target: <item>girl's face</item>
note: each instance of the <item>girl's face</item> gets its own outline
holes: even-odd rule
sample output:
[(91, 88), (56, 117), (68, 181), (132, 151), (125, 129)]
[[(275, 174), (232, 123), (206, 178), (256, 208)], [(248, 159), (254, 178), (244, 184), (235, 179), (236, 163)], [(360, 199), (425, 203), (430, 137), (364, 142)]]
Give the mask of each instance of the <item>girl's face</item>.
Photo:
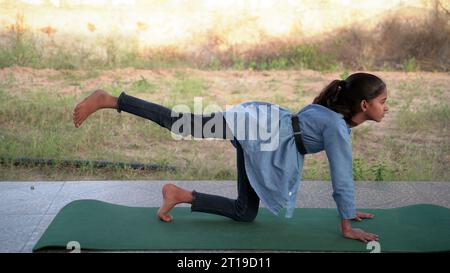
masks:
[(387, 99), (387, 90), (385, 89), (380, 95), (376, 97), (369, 101), (366, 105), (366, 110), (365, 112), (367, 120), (373, 120), (377, 122), (379, 122), (383, 119), (385, 114), (388, 110), (388, 107), (386, 103)]

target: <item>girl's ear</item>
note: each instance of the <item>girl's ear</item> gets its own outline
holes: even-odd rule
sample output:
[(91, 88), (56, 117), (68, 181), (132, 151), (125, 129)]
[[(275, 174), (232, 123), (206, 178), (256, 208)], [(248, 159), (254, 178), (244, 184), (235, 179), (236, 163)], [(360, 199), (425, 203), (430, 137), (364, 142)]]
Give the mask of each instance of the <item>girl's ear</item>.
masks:
[(360, 104), (361, 111), (364, 112), (367, 110), (368, 106), (369, 103), (365, 100), (362, 100)]

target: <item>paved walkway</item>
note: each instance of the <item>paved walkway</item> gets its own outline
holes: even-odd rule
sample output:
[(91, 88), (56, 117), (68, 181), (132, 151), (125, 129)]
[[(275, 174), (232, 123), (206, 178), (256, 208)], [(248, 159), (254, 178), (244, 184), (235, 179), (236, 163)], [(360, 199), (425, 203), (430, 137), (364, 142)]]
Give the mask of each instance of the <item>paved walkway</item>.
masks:
[[(61, 208), (72, 201), (79, 199), (95, 199), (123, 205), (143, 207), (158, 207), (161, 203), (161, 187), (168, 181), (74, 181), (66, 182), (62, 181), (42, 182), (16, 182), (0, 181), (0, 252), (31, 252), (32, 248)], [(388, 208), (423, 203), (433, 204), (450, 207), (450, 182), (356, 182), (356, 202), (358, 208)], [(331, 196), (331, 183), (322, 181), (303, 181), (300, 190), (297, 200), (297, 207), (315, 207), (334, 208), (335, 204)], [(236, 181), (176, 181), (175, 184), (185, 188), (213, 194), (217, 194), (233, 198), (236, 196)]]

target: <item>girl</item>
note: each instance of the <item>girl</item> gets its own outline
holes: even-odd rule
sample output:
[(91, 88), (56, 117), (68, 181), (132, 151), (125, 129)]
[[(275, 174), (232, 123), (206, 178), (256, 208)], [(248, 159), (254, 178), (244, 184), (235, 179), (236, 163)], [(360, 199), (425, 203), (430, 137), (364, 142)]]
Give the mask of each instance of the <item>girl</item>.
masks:
[[(377, 76), (366, 73), (354, 73), (345, 80), (335, 80), (325, 87), (312, 103), (293, 115), (286, 109), (270, 103), (254, 101), (240, 104), (228, 110), (207, 115), (195, 115), (191, 113), (178, 113), (163, 106), (132, 97), (122, 92), (119, 97), (114, 97), (101, 90), (96, 91), (81, 102), (74, 108), (73, 121), (77, 129), (89, 115), (102, 108), (116, 109), (119, 113), (123, 111), (146, 118), (178, 134), (203, 138), (210, 137), (230, 140), (237, 151), (237, 200), (183, 189), (171, 183), (162, 186), (163, 203), (158, 212), (158, 217), (167, 223), (173, 218), (169, 213), (174, 206), (181, 203), (190, 203), (192, 211), (211, 213), (228, 217), (238, 221), (253, 222), (258, 212), (260, 199), (271, 212), (278, 214), (281, 209), (286, 208), (286, 217), (292, 216), (299, 187), (305, 154), (325, 150), (329, 163), (332, 182), (333, 194), (341, 220), (341, 230), (344, 237), (365, 242), (379, 239), (377, 235), (351, 227), (351, 220), (373, 219), (373, 214), (358, 212), (355, 208), (354, 185), (352, 173), (352, 151), (350, 139), (351, 128), (371, 119), (380, 123), (388, 109), (386, 105), (387, 91), (385, 83)], [(244, 133), (254, 133), (255, 129), (249, 129), (248, 122), (257, 121), (264, 128), (267, 123), (277, 126), (271, 133), (271, 147), (262, 149), (267, 140), (262, 138), (236, 137), (242, 132), (234, 126), (245, 124)], [(184, 120), (180, 130), (174, 130), (175, 125)], [(200, 130), (186, 130), (199, 124)], [(210, 130), (208, 135), (204, 129), (209, 126)], [(267, 109), (271, 110), (270, 115), (264, 114)], [(263, 117), (267, 118), (263, 122), (259, 122)], [(212, 121), (217, 121), (210, 127)], [(246, 121), (243, 117), (251, 119)]]

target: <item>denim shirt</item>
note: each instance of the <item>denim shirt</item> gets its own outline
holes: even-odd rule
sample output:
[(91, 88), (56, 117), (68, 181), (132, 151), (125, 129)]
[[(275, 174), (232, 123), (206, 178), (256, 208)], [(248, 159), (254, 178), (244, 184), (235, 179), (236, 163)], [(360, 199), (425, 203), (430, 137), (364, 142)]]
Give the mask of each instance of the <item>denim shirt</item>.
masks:
[[(298, 152), (295, 142), (291, 118), (292, 114), (288, 109), (266, 102), (252, 101), (239, 104), (223, 112), (227, 124), (234, 136), (232, 143), (236, 148), (235, 140), (243, 147), (246, 173), (253, 188), (265, 206), (277, 216), (281, 209), (286, 208), (286, 217), (292, 217), (301, 180), (305, 156)], [(356, 216), (354, 192), (354, 184), (352, 172), (352, 151), (350, 139), (351, 130), (347, 125), (341, 114), (318, 104), (310, 104), (302, 109), (296, 114), (299, 118), (303, 141), (308, 154), (315, 153), (325, 150), (329, 163), (333, 191), (332, 195), (336, 203), (339, 215), (343, 219), (352, 219)], [(256, 123), (256, 128), (250, 125)]]

